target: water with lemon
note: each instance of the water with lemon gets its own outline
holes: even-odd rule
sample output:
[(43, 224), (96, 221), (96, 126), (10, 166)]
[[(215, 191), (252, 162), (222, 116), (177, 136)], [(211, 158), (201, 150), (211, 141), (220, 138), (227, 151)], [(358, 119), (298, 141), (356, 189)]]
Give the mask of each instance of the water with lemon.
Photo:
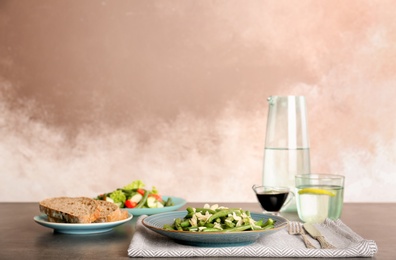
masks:
[(341, 216), (343, 203), (344, 192), (344, 188), (341, 186), (321, 186), (317, 185), (313, 186), (304, 185), (297, 187), (297, 201), (298, 213), (301, 220), (305, 222), (312, 223), (321, 223), (327, 218), (333, 219), (333, 220), (337, 219)]

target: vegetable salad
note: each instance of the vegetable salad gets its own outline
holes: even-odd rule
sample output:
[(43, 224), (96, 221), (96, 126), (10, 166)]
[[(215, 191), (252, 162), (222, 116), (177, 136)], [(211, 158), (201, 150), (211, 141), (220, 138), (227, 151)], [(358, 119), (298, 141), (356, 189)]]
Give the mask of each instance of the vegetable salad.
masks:
[(116, 204), (121, 208), (160, 208), (175, 205), (170, 197), (165, 201), (163, 199), (161, 195), (159, 195), (158, 191), (154, 185), (151, 190), (144, 189), (145, 185), (141, 180), (136, 180), (127, 185), (122, 188), (119, 188), (114, 191), (107, 193), (102, 194), (97, 196), (96, 199), (100, 200), (104, 200), (112, 202)]
[(264, 230), (274, 228), (275, 221), (271, 218), (267, 219), (266, 221), (262, 220), (256, 221), (251, 217), (250, 212), (240, 209), (234, 208), (220, 207), (216, 204), (212, 206), (205, 204), (203, 208), (195, 208), (187, 207), (187, 214), (184, 219), (176, 218), (172, 224), (166, 224), (162, 227), (167, 230), (189, 231), (196, 232), (231, 232), (236, 231), (259, 230)]

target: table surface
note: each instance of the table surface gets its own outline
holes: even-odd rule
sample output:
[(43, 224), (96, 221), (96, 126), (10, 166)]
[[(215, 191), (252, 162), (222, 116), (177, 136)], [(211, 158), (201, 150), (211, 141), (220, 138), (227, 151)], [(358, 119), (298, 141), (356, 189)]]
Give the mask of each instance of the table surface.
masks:
[[(34, 222), (33, 217), (39, 215), (38, 203), (0, 203), (0, 259), (117, 259), (128, 258), (127, 249), (133, 236), (137, 216), (128, 222), (105, 233), (85, 235), (70, 235), (57, 233)], [(396, 259), (396, 213), (396, 203), (345, 203), (341, 220), (359, 235), (366, 239), (376, 241), (379, 250), (373, 259)], [(260, 212), (262, 208), (256, 203), (217, 203), (230, 207), (238, 207), (255, 212)], [(283, 216), (290, 220), (298, 220), (296, 213), (282, 213)], [(188, 203), (182, 209), (188, 206), (201, 207), (205, 203)]]

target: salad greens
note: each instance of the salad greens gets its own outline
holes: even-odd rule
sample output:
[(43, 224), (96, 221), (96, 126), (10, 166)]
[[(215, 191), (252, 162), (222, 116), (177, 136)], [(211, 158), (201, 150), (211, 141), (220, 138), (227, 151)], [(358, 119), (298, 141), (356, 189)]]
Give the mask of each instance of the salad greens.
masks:
[(115, 191), (109, 194), (109, 198), (111, 198), (113, 203), (124, 203), (126, 201), (126, 197), (125, 193), (120, 190), (115, 190)]
[(160, 208), (168, 206), (173, 206), (174, 204), (170, 196), (165, 202), (154, 185), (151, 190), (144, 189), (145, 185), (141, 180), (136, 180), (121, 188), (119, 188), (111, 192), (106, 193), (98, 195), (95, 199), (100, 200), (104, 200), (112, 202), (116, 204), (121, 208)]
[(134, 181), (127, 185), (122, 188), (126, 190), (131, 190), (135, 189), (144, 188), (145, 186), (145, 185), (141, 180), (138, 180)]
[(217, 204), (210, 206), (206, 203), (203, 208), (197, 208), (187, 207), (187, 215), (182, 219), (176, 218), (172, 224), (166, 224), (162, 227), (167, 230), (189, 231), (196, 232), (231, 232), (236, 231), (259, 230), (264, 230), (274, 228), (275, 221), (271, 218), (267, 219), (266, 221), (262, 220), (256, 221), (251, 217), (250, 213), (251, 212), (236, 208), (219, 207)]

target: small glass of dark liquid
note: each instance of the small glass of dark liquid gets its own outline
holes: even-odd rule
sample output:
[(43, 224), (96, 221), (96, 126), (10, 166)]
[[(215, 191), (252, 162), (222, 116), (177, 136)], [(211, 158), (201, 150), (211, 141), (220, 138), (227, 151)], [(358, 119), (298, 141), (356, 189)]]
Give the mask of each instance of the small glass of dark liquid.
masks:
[(253, 185), (252, 187), (262, 208), (267, 212), (265, 213), (270, 213), (275, 215), (279, 215), (279, 213), (283, 206), (285, 206), (290, 203), (290, 202), (294, 196), (294, 194), (289, 187), (279, 187), (261, 186)]

